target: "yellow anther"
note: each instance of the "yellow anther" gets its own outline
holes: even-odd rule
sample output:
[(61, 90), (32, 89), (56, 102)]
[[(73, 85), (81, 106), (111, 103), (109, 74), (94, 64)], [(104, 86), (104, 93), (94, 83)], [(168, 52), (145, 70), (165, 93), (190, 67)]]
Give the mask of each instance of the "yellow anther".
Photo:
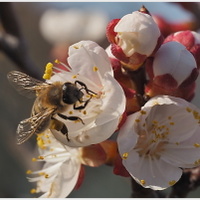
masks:
[(31, 189), (30, 192), (31, 194), (35, 194), (37, 192), (36, 189)]
[(147, 112), (142, 110), (139, 112), (143, 115), (147, 114), (145, 113)]
[(200, 159), (196, 160), (194, 163), (195, 165), (199, 165), (200, 163)]
[(170, 116), (169, 115), (168, 120), (171, 120), (173, 118)]
[(158, 121), (154, 120), (151, 122), (154, 124), (158, 124)]
[(79, 47), (77, 46), (73, 46), (74, 49), (79, 49)]
[(44, 172), (40, 172), (39, 174), (40, 176), (44, 176), (46, 174)]
[(49, 178), (49, 175), (47, 174), (44, 175), (45, 178)]
[(140, 119), (135, 119), (135, 122), (139, 123), (140, 121)]
[(73, 79), (77, 78), (77, 75), (73, 75), (72, 77)]
[(200, 144), (199, 143), (196, 143), (195, 142), (194, 147), (199, 148), (200, 146)]
[(191, 112), (193, 110), (191, 108), (187, 107), (186, 110), (187, 112)]
[(84, 110), (83, 113), (85, 116), (87, 114), (86, 110)]
[(170, 181), (167, 183), (171, 186), (172, 186), (177, 182), (174, 180)]
[(60, 64), (61, 63), (57, 58), (54, 62), (57, 64)]
[(27, 170), (26, 173), (27, 174), (32, 174), (32, 171), (31, 170)]
[(140, 183), (143, 185), (147, 184), (146, 183), (146, 181), (144, 180), (140, 180)]
[(39, 159), (43, 160), (45, 158), (42, 156), (38, 156), (38, 160)]
[(38, 147), (40, 147), (42, 149), (46, 149), (45, 143), (43, 139), (38, 139), (37, 143)]
[(127, 159), (128, 157), (128, 152), (124, 153), (123, 152), (122, 157), (123, 159)]
[(98, 67), (96, 66), (94, 66), (93, 69), (94, 72), (98, 71)]
[(199, 113), (197, 111), (193, 111), (193, 115), (195, 119), (199, 119)]
[(176, 124), (173, 122), (168, 123), (171, 125), (172, 125)]
[(73, 111), (69, 111), (69, 114), (72, 115), (73, 113)]
[(36, 158), (32, 158), (33, 163), (34, 162), (38, 160)]

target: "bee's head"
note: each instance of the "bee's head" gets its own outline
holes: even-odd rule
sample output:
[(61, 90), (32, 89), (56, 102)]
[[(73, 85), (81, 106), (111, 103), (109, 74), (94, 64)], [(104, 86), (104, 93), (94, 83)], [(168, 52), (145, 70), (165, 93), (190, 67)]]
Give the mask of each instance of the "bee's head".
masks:
[(62, 88), (63, 94), (63, 99), (62, 99), (64, 103), (69, 104), (73, 104), (77, 102), (78, 101), (80, 101), (84, 94), (82, 91), (73, 84), (69, 82), (65, 82), (67, 83), (64, 83)]

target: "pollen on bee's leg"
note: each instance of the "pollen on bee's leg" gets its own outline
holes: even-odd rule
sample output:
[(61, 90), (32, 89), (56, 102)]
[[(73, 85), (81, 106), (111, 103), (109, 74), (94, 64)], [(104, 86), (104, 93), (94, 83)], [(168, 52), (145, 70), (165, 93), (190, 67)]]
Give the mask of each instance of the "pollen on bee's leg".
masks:
[(49, 62), (49, 64), (48, 62), (45, 68), (45, 72), (43, 76), (43, 79), (48, 80), (51, 78), (53, 71), (53, 64)]

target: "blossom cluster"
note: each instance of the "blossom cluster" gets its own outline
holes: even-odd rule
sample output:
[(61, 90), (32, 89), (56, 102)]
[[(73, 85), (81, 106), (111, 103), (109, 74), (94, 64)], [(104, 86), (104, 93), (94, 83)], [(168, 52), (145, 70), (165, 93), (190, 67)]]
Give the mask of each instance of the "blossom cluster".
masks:
[[(28, 179), (32, 182), (37, 182), (36, 188), (32, 190), (32, 193), (44, 192), (41, 197), (66, 197), (75, 188), (79, 187), (83, 179), (83, 171), (84, 165), (95, 167), (105, 164), (114, 166), (114, 173), (125, 177), (130, 176), (141, 186), (155, 190), (162, 190), (174, 185), (180, 178), (182, 174), (182, 169), (200, 166), (200, 109), (190, 103), (195, 95), (195, 86), (200, 66), (200, 34), (191, 30), (177, 32), (166, 36), (162, 34), (158, 25), (146, 8), (142, 7), (139, 11), (128, 14), (119, 19), (112, 20), (107, 26), (106, 35), (110, 43), (109, 47), (105, 50), (93, 41), (81, 41), (70, 46), (67, 55), (67, 64), (59, 62), (52, 64), (53, 71), (46, 70), (47, 83), (52, 84), (57, 81), (63, 82), (80, 83), (79, 89), (84, 93), (81, 101), (77, 102), (80, 109), (75, 109), (74, 105), (67, 105), (67, 109), (61, 114), (67, 116), (65, 120), (57, 115), (53, 116), (67, 126), (68, 132), (66, 136), (53, 124), (36, 138), (40, 155), (34, 160), (46, 162), (41, 170), (33, 172), (29, 170), (28, 175), (35, 176)], [(114, 133), (118, 136), (116, 141), (111, 137)], [(75, 118), (79, 120), (67, 120)]]

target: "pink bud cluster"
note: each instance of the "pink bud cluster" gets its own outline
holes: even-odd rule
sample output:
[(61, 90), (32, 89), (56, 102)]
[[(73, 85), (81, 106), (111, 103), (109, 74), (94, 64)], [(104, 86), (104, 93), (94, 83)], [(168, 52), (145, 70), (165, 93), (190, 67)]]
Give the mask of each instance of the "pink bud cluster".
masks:
[[(108, 39), (111, 44), (109, 48), (112, 54), (112, 61), (114, 69), (119, 68), (115, 71), (116, 77), (123, 87), (123, 88), (128, 87), (124, 90), (136, 89), (134, 81), (130, 77), (130, 71), (137, 71), (144, 67), (146, 75), (146, 81), (144, 84), (144, 93), (146, 96), (153, 97), (157, 95), (170, 95), (183, 98), (189, 101), (194, 97), (195, 87), (195, 82), (198, 76), (200, 65), (200, 34), (189, 30), (181, 31), (168, 35), (165, 39), (161, 32), (158, 25), (144, 7), (139, 10), (125, 16), (120, 19), (115, 19), (110, 22), (107, 27), (107, 35)], [(138, 105), (131, 110), (129, 108), (127, 112), (132, 112), (138, 109)], [(129, 104), (131, 99), (127, 98)], [(163, 25), (160, 21), (159, 25)]]
[[(160, 95), (168, 95), (182, 98), (188, 101), (191, 101), (195, 94), (195, 83), (199, 73), (200, 63), (200, 34), (193, 31), (183, 29), (185, 31), (179, 31), (171, 34), (171, 30), (179, 30), (171, 28), (169, 34), (163, 34), (163, 27), (168, 23), (164, 23), (155, 21), (146, 8), (142, 7), (140, 10), (124, 16), (120, 19), (115, 19), (110, 22), (107, 27), (107, 37), (111, 45), (107, 48), (107, 52), (110, 57), (111, 63), (114, 71), (114, 75), (124, 90), (126, 97), (126, 109), (121, 121), (122, 125), (128, 116), (142, 109), (141, 108), (148, 99)], [(114, 172), (115, 174), (123, 176), (128, 176), (126, 170), (121, 163), (120, 155), (115, 163)]]

